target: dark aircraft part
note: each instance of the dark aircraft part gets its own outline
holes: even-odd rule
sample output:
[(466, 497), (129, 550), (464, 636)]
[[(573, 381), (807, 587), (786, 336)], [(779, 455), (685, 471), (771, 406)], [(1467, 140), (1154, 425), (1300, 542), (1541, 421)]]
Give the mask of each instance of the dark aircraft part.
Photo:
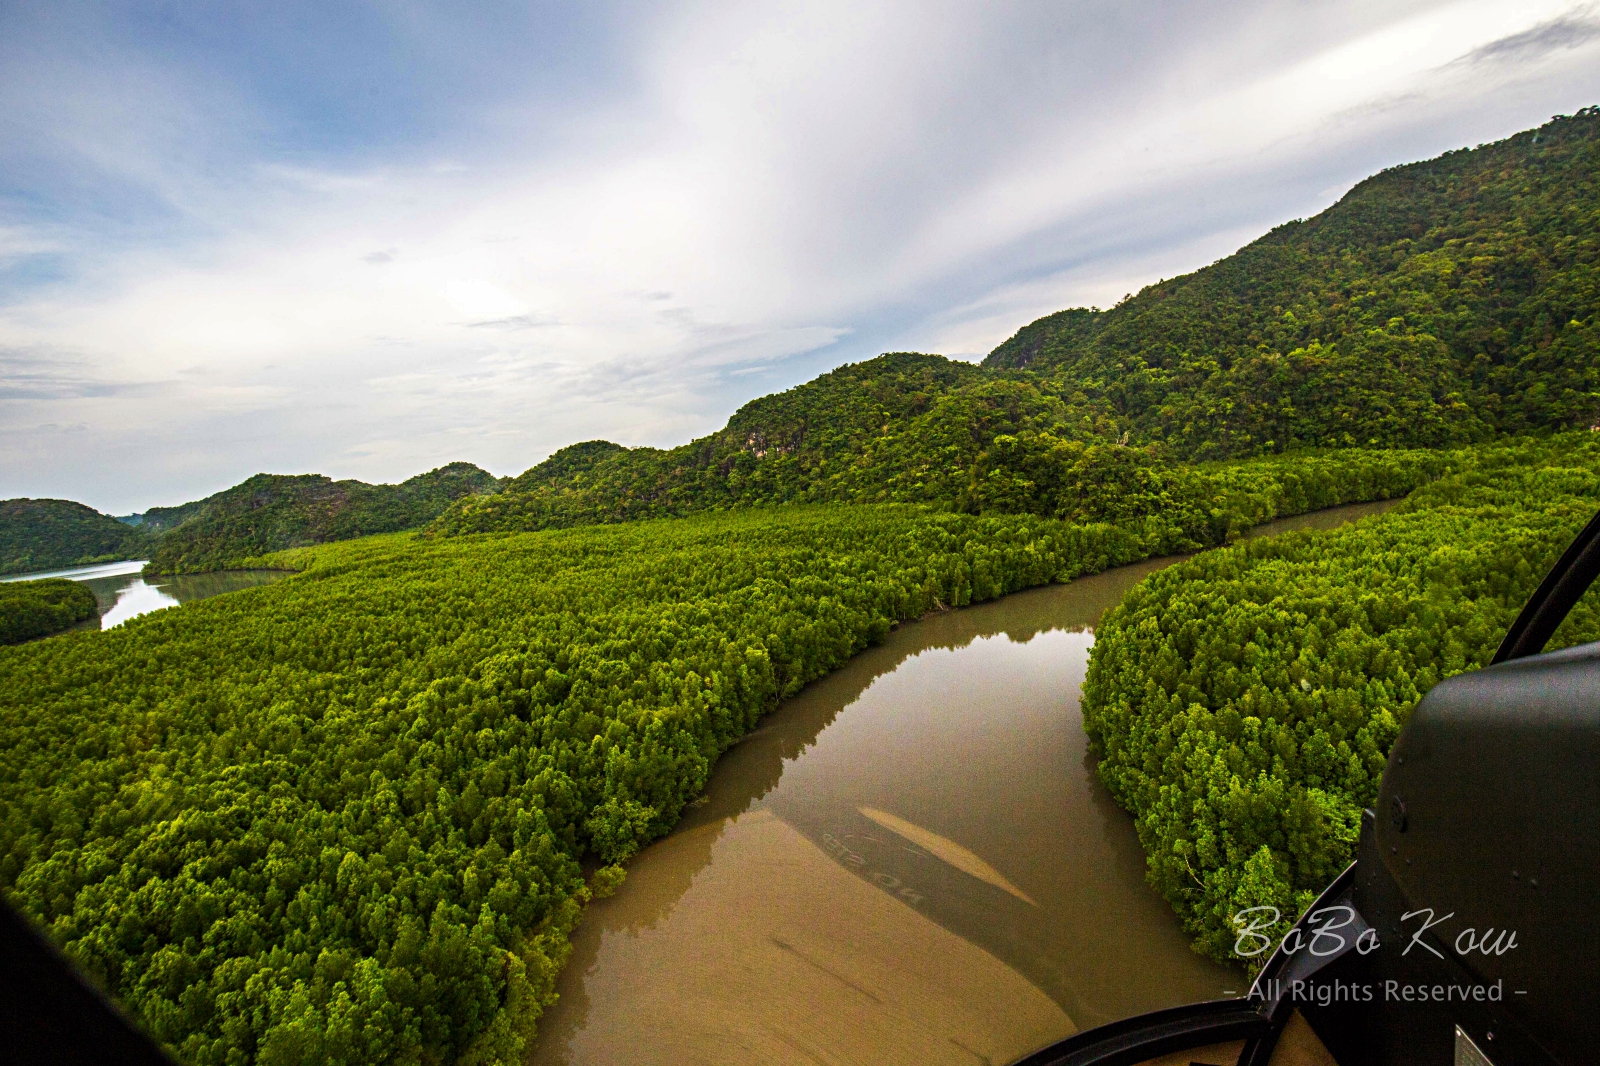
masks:
[(1090, 1029), (1039, 1051), (1017, 1062), (1015, 1066), (1130, 1066), (1159, 1056), (1214, 1044), (1258, 1037), (1269, 1029), (1269, 1021), (1256, 1005), (1243, 998), (1203, 1002), (1155, 1012)]
[(23, 918), (0, 901), (0, 1062), (47, 1066), (174, 1066), (166, 1054), (81, 976), (77, 970)]
[[(1600, 1053), (1600, 922), (1595, 913), (1600, 882), (1600, 644), (1507, 661), (1442, 682), (1419, 704), (1391, 754), (1381, 785), (1377, 818), (1359, 860), (1364, 870), (1356, 895), (1373, 885), (1361, 909), (1374, 917), (1385, 940), (1408, 911), (1430, 910), (1427, 942), (1479, 985), (1499, 985), (1504, 1000), (1465, 1031), (1474, 1038), (1494, 1030), (1495, 1039), (1482, 1047), (1499, 1063), (1525, 1060), (1494, 1053), (1516, 1029), (1550, 1057), (1525, 1061), (1594, 1062)], [(1407, 944), (1424, 915), (1401, 923)], [(1440, 962), (1419, 943), (1409, 954)], [(1399, 821), (1382, 813), (1396, 809), (1406, 812)]]

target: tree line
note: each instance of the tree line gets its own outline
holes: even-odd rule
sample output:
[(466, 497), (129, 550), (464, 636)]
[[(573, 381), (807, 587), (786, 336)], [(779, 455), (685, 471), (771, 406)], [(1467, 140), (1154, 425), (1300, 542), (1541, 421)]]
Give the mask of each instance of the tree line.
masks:
[[(1442, 679), (1487, 664), (1507, 628), (1560, 552), (1600, 505), (1600, 446), (1589, 432), (1480, 448), (1465, 469), (1420, 488), (1394, 510), (1341, 529), (1246, 541), (1159, 571), (1129, 592), (1098, 628), (1084, 687), (1084, 720), (1103, 780), (1134, 817), (1148, 858), (1150, 880), (1171, 903), (1205, 955), (1232, 959), (1233, 915), (1247, 907), (1273, 904), (1286, 916), (1280, 934), (1352, 857), (1362, 808), (1372, 805), (1389, 749), (1419, 698)], [(1592, 595), (1581, 602), (1557, 634), (1551, 648), (1600, 638), (1600, 612)]]
[(70, 580), (57, 578), (0, 583), (0, 645), (18, 643), (59, 632), (97, 615), (98, 605), (96, 597), (87, 586)]

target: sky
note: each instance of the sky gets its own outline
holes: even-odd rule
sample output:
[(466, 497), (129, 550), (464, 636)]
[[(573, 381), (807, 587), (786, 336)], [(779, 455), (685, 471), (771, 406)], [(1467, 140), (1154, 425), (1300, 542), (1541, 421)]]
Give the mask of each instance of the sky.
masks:
[(1022, 4), (915, 2), (397, 3), (0, 0), (0, 496), (67, 497), (116, 515), (200, 498), (262, 471), (393, 482), (457, 459), (512, 475), (576, 440), (669, 447), (718, 429), (743, 402), (884, 351), (922, 350), (975, 361), (1032, 319), (1068, 306), (1109, 306), (1146, 284), (1212, 263), (1282, 222), (1318, 213), (1374, 171), (1503, 137), (1600, 101), (1600, 7), (1565, 0), (1081, 2)]

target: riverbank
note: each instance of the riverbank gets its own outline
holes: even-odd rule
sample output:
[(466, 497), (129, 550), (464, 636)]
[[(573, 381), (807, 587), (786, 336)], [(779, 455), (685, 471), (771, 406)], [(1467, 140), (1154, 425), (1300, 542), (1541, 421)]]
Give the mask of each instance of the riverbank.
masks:
[[(1416, 490), (1403, 507), (1371, 522), (1316, 536), (1250, 542), (1203, 554), (1145, 584), (1107, 617), (1086, 685), (1086, 722), (1103, 758), (1101, 773), (1139, 825), (1156, 884), (1204, 952), (1215, 958), (1232, 957), (1237, 934), (1230, 917), (1251, 906), (1277, 911), (1282, 920), (1261, 930), (1275, 938), (1353, 857), (1363, 810), (1374, 806), (1392, 745), (1417, 702), (1442, 679), (1485, 665), (1550, 566), (1600, 506), (1600, 436), (1586, 433), (1481, 447), (1474, 467)], [(1549, 651), (1600, 637), (1600, 592), (1581, 598), (1548, 644)]]
[[(1184, 559), (1167, 556), (913, 621), (785, 702), (721, 758), (704, 791), (671, 835), (640, 852), (615, 895), (590, 904), (572, 937), (573, 949), (530, 1059), (537, 1066), (595, 1063), (770, 1062), (1002, 1062), (1084, 1028), (1142, 1012), (1241, 992), (1244, 973), (1195, 956), (1179, 923), (1145, 880), (1145, 861), (1133, 823), (1098, 780), (1081, 723), (1078, 694), (1098, 618), (1144, 577)], [(1314, 513), (1260, 528), (1259, 535), (1329, 527), (1389, 509), (1391, 501)]]

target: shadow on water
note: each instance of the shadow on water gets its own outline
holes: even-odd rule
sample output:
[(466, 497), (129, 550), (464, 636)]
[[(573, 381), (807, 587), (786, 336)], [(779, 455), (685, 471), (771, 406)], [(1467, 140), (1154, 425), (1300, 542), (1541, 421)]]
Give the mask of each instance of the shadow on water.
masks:
[[(593, 904), (573, 938), (574, 955), (557, 984), (561, 999), (542, 1021), (534, 1063), (785, 1061), (1004, 1061), (1073, 1031), (1149, 1010), (1240, 990), (1244, 975), (1195, 956), (1167, 905), (1145, 884), (1145, 860), (1131, 820), (1097, 779), (1077, 705), (1094, 625), (1135, 583), (1176, 559), (1160, 559), (926, 618), (904, 627), (784, 704), (722, 758), (706, 790), (672, 833), (637, 856), (618, 895)], [(1276, 523), (1263, 533), (1328, 527), (1381, 510), (1385, 505), (1357, 505)]]

